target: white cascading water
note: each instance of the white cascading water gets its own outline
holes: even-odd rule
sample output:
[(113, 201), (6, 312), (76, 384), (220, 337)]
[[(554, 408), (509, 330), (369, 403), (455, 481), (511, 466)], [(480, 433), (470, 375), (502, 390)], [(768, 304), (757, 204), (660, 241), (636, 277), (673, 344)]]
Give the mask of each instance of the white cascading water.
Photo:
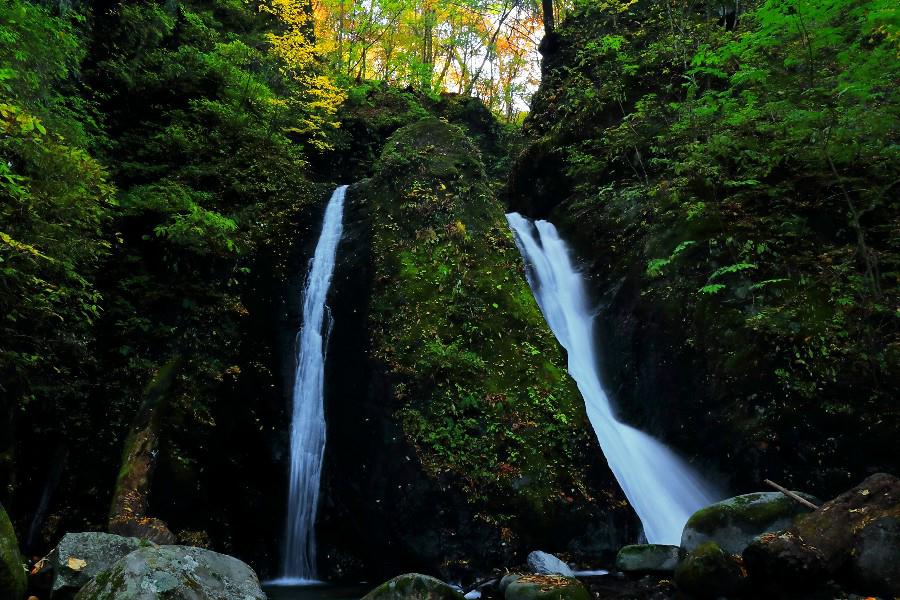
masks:
[(717, 493), (682, 459), (664, 445), (650, 436), (618, 421), (601, 383), (593, 334), (594, 317), (586, 292), (582, 276), (573, 266), (566, 245), (553, 225), (546, 221), (531, 222), (517, 213), (508, 213), (507, 218), (525, 262), (528, 282), (551, 330), (568, 353), (568, 371), (575, 381), (585, 401), (586, 411), (602, 450), (613, 473), (641, 521), (648, 543), (679, 545), (684, 525), (693, 512), (720, 499)]
[(281, 578), (272, 583), (286, 585), (298, 585), (316, 583), (316, 549), (315, 528), (322, 464), (326, 439), (326, 430), (324, 410), (324, 370), (327, 339), (331, 326), (331, 320), (326, 301), (335, 265), (337, 248), (342, 236), (343, 207), (347, 186), (340, 186), (333, 193), (326, 208), (322, 229), (311, 263), (303, 295), (302, 326), (297, 338), (297, 362), (293, 392), (290, 443), (291, 456), (285, 550)]

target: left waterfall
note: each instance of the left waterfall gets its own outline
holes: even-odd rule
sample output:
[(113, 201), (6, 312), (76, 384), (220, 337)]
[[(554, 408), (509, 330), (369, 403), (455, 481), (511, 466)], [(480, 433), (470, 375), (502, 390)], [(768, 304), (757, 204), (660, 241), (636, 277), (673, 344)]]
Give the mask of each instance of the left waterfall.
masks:
[(297, 358), (292, 400), (292, 413), (290, 435), (290, 449), (291, 453), (285, 546), (281, 577), (273, 583), (285, 585), (302, 585), (316, 582), (316, 549), (315, 524), (326, 435), (324, 408), (324, 370), (327, 341), (332, 325), (332, 319), (326, 301), (335, 266), (337, 248), (342, 237), (344, 200), (348, 186), (344, 185), (335, 189), (327, 205), (321, 232), (310, 266), (302, 298), (302, 325), (297, 337), (296, 354)]

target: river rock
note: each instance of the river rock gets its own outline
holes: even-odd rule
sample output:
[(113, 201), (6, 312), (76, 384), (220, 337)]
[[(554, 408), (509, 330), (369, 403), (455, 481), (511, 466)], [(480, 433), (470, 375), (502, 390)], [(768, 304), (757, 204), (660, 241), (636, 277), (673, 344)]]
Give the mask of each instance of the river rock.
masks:
[(504, 594), (505, 600), (590, 600), (590, 596), (586, 588), (576, 578), (553, 575), (542, 575), (532, 574), (523, 576), (513, 581), (507, 586)]
[(739, 557), (726, 552), (714, 542), (705, 542), (694, 549), (680, 562), (675, 571), (675, 581), (680, 591), (700, 599), (728, 597), (738, 593), (744, 585), (746, 577)]
[(194, 547), (173, 545), (142, 547), (130, 553), (113, 564), (110, 569), (98, 575), (80, 590), (76, 596), (75, 600), (104, 600), (114, 598), (124, 600), (243, 600), (266, 600), (255, 572), (248, 565), (233, 557)]
[(463, 600), (463, 595), (457, 590), (445, 583), (433, 577), (416, 573), (411, 573), (398, 576), (382, 584), (364, 596), (363, 600)]
[(527, 558), (527, 564), (532, 573), (542, 575), (559, 575), (565, 577), (574, 577), (574, 573), (568, 565), (556, 556), (542, 551), (532, 551)]
[(856, 584), (863, 592), (880, 594), (889, 597), (900, 597), (900, 519), (896, 516), (885, 516), (876, 519), (863, 527), (857, 535), (851, 561), (852, 572)]
[(679, 561), (679, 546), (656, 544), (627, 545), (620, 549), (616, 557), (615, 564), (617, 570), (631, 574), (644, 574), (673, 573)]
[[(715, 542), (721, 549), (730, 554), (741, 554), (754, 538), (765, 533), (786, 530), (791, 526), (797, 516), (810, 511), (781, 492), (757, 492), (738, 496), (715, 503), (694, 513), (687, 522), (682, 534), (681, 547), (685, 552), (690, 552), (707, 542)], [(816, 499), (808, 495), (798, 494), (815, 503)]]
[(890, 516), (896, 513), (900, 507), (900, 479), (891, 475), (882, 473), (873, 475), (866, 479), (862, 483), (822, 505), (819, 509), (797, 520), (794, 530), (801, 538), (821, 551), (830, 571), (836, 571), (846, 566), (850, 559), (855, 543), (856, 534), (862, 530), (865, 525), (881, 517)]
[(0, 504), (0, 600), (21, 600), (25, 592), (26, 586), (26, 576), (13, 526), (3, 506)]
[(67, 533), (48, 557), (54, 574), (52, 592), (53, 598), (70, 598), (81, 588), (97, 575), (109, 569), (115, 562), (142, 546), (152, 544), (133, 537), (126, 537), (100, 532)]
[(826, 573), (824, 557), (820, 551), (807, 543), (795, 533), (789, 531), (776, 533), (767, 533), (754, 539), (743, 552), (742, 556), (749, 575), (758, 586), (765, 589), (788, 590), (808, 590), (821, 584)]
[(498, 585), (498, 589), (501, 595), (505, 594), (506, 588), (513, 582), (517, 580), (524, 575), (517, 573), (508, 573), (500, 579)]

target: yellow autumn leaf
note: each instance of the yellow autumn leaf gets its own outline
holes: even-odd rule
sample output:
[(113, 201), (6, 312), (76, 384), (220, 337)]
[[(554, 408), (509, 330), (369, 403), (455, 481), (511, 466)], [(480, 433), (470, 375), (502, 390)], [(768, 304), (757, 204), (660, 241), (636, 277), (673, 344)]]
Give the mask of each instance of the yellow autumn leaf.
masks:
[(72, 557), (68, 557), (66, 565), (70, 569), (74, 571), (81, 571), (87, 566), (87, 562), (83, 559)]

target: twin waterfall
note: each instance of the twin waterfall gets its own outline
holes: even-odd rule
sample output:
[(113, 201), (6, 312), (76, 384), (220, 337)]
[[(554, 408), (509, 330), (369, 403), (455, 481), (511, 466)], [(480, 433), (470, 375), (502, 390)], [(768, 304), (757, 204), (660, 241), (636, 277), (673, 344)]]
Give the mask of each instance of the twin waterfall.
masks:
[(531, 222), (517, 213), (509, 213), (507, 220), (515, 235), (516, 242), (525, 261), (528, 281), (549, 326), (568, 355), (568, 371), (576, 382), (585, 402), (587, 414), (603, 452), (613, 473), (641, 521), (648, 543), (679, 545), (683, 527), (693, 512), (718, 500), (714, 492), (693, 470), (690, 466), (657, 440), (617, 420), (601, 383), (598, 368), (598, 358), (593, 338), (593, 314), (581, 276), (572, 265), (566, 246), (551, 223), (544, 221)]
[[(642, 522), (648, 542), (679, 545), (683, 525), (693, 512), (717, 500), (714, 494), (684, 461), (655, 439), (617, 420), (600, 382), (596, 350), (593, 340), (593, 316), (580, 274), (573, 267), (565, 245), (553, 225), (545, 221), (531, 222), (516, 213), (506, 215), (526, 264), (529, 283), (551, 330), (568, 353), (568, 368), (584, 398), (587, 414), (611, 469)], [(332, 324), (326, 301), (334, 270), (338, 246), (343, 232), (343, 209), (347, 185), (336, 188), (326, 208), (321, 232), (310, 267), (302, 298), (302, 325), (297, 340), (297, 361), (294, 385), (290, 442), (291, 456), (285, 550), (281, 576), (274, 584), (299, 585), (316, 582), (316, 553), (315, 524), (326, 435), (324, 411), (324, 368), (327, 340)]]
[(324, 368), (327, 340), (332, 324), (326, 301), (335, 265), (337, 248), (342, 236), (343, 207), (347, 186), (340, 186), (333, 193), (326, 209), (321, 232), (310, 267), (303, 295), (302, 325), (297, 340), (297, 362), (293, 393), (290, 444), (291, 454), (285, 552), (281, 578), (274, 583), (289, 585), (314, 583), (316, 576), (316, 551), (315, 528), (321, 473), (326, 437), (324, 410)]

